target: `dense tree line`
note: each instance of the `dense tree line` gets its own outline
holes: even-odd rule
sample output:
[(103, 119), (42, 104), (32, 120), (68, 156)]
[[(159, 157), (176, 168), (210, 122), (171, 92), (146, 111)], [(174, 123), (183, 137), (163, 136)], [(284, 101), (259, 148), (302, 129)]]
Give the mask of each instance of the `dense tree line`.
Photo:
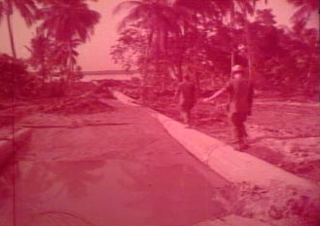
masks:
[[(125, 1), (117, 6), (113, 13), (128, 9), (127, 14), (118, 27), (120, 36), (116, 45), (112, 48), (111, 53), (115, 62), (120, 64), (126, 69), (134, 68), (139, 70), (143, 76), (143, 84), (153, 83), (160, 84), (165, 89), (166, 84), (181, 79), (184, 73), (189, 73), (203, 82), (209, 81), (213, 84), (218, 85), (228, 79), (231, 66), (238, 63), (247, 66), (249, 76), (257, 82), (261, 88), (273, 87), (307, 91), (313, 93), (318, 90), (318, 30), (307, 27), (307, 23), (312, 13), (318, 9), (318, 2), (314, 0), (281, 0), (291, 3), (296, 7), (296, 11), (292, 16), (292, 27), (277, 26), (271, 9), (257, 10), (256, 5), (260, 0), (211, 0), (201, 1), (179, 0), (138, 0), (136, 1)], [(6, 60), (9, 66), (12, 62), (20, 62), (17, 55), (14, 40), (14, 31), (15, 25), (12, 21), (12, 14), (18, 12), (24, 19), (27, 26), (38, 26), (28, 47), (31, 56), (26, 65), (33, 68), (34, 81), (42, 83), (50, 81), (55, 77), (65, 78), (69, 82), (75, 81), (81, 74), (81, 69), (77, 64), (77, 47), (87, 41), (93, 33), (93, 28), (99, 21), (100, 15), (88, 7), (88, 0), (0, 0), (0, 26), (6, 21), (13, 56), (1, 55), (3, 65)], [(5, 88), (5, 79), (1, 79), (0, 86)], [(21, 79), (21, 83), (27, 82)]]
[(292, 27), (277, 26), (271, 9), (256, 10), (256, 5), (259, 0), (230, 0), (222, 1), (216, 0), (200, 1), (178, 0), (173, 1), (163, 0), (139, 0), (120, 3), (114, 11), (116, 13), (123, 9), (129, 9), (126, 15), (119, 25), (119, 31), (120, 37), (116, 45), (112, 49), (111, 53), (116, 63), (120, 64), (125, 68), (138, 68), (143, 75), (145, 83), (165, 83), (169, 78), (179, 80), (185, 72), (205, 80), (212, 80), (215, 85), (228, 79), (231, 66), (235, 64), (241, 64), (247, 66), (249, 76), (262, 88), (280, 88), (284, 90), (303, 90), (312, 93), (318, 90), (317, 56), (318, 48), (318, 39), (317, 30), (306, 26), (310, 15), (318, 8), (316, 0), (301, 1), (287, 0), (296, 6), (297, 10), (292, 17)]

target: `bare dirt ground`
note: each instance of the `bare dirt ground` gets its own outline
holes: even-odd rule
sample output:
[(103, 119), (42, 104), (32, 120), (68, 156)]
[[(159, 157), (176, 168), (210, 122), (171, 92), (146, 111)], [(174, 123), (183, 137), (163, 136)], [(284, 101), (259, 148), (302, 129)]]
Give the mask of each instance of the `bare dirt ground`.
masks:
[[(225, 207), (219, 202), (214, 201), (214, 192), (223, 187), (230, 192), (229, 182), (199, 162), (192, 156), (175, 140), (168, 134), (157, 120), (148, 114), (148, 109), (126, 106), (114, 100), (108, 99), (108, 105), (113, 107), (112, 111), (103, 111), (99, 113), (59, 114), (39, 113), (27, 116), (20, 120), (19, 125), (33, 128), (32, 138), (23, 150), (19, 151), (17, 158), (15, 192), (16, 211), (15, 216), (17, 225), (48, 226), (64, 225), (77, 226), (87, 225), (104, 226), (108, 225), (121, 226), (160, 226), (171, 226), (192, 225), (198, 222), (223, 216), (228, 213)], [(12, 197), (13, 185), (7, 170), (5, 174), (0, 174), (0, 225), (10, 226), (12, 218)]]
[[(252, 113), (247, 122), (247, 128), (249, 135), (248, 141), (251, 146), (245, 152), (266, 161), (298, 176), (303, 177), (318, 183), (320, 178), (320, 169), (319, 165), (320, 155), (320, 126), (319, 103), (302, 96), (298, 96), (284, 97), (280, 95), (270, 95), (270, 93), (261, 93), (256, 96)], [(235, 190), (238, 195), (235, 207), (238, 215), (250, 217), (258, 217), (266, 214), (265, 209), (267, 205), (269, 210), (267, 214), (270, 218), (266, 221), (275, 225), (317, 225), (317, 220), (312, 222), (312, 220), (318, 218), (317, 214), (310, 216), (317, 212), (317, 204), (309, 209), (302, 203), (308, 203), (306, 197), (290, 198), (292, 192), (277, 189), (277, 185), (275, 185), (273, 190), (263, 191), (256, 190), (248, 185), (235, 185)], [(193, 128), (219, 139), (227, 143), (231, 141), (231, 135), (225, 109), (226, 97), (223, 97), (215, 103), (209, 104), (205, 104), (199, 101), (192, 111), (193, 124)], [(179, 113), (177, 104), (173, 102), (173, 95), (164, 95), (145, 102), (146, 105), (174, 119), (180, 121)], [(307, 212), (312, 214), (306, 217), (311, 222), (307, 221), (292, 220), (292, 214)], [(134, 98), (137, 95), (131, 89), (126, 93)], [(270, 200), (274, 200), (277, 204), (270, 204)]]
[[(247, 123), (247, 128), (249, 136), (248, 141), (251, 147), (244, 151), (284, 169), (297, 175), (319, 182), (320, 168), (319, 170), (320, 150), (320, 125), (319, 104), (316, 102), (305, 102), (280, 99), (276, 97), (272, 98), (264, 98), (258, 96), (255, 100), (252, 112), (252, 116), (249, 116)], [(199, 101), (192, 111), (193, 123), (194, 128), (206, 133), (227, 143), (232, 139), (226, 114), (225, 107), (226, 98), (223, 98), (212, 104), (205, 104)], [(151, 107), (179, 121), (180, 119), (177, 105), (172, 101), (172, 97), (168, 96), (149, 104)]]
[[(259, 94), (255, 100), (252, 115), (248, 120), (247, 125), (249, 136), (250, 148), (246, 152), (302, 177), (319, 182), (320, 134), (319, 106), (317, 102), (308, 101), (304, 98), (281, 98), (277, 96)], [(85, 86), (78, 90), (74, 97), (64, 98), (48, 98), (28, 100), (16, 100), (13, 106), (11, 101), (2, 102), (0, 113), (1, 124), (0, 139), (7, 139), (14, 131), (24, 127), (36, 129), (40, 131), (54, 128), (59, 130), (74, 129), (81, 127), (88, 127), (99, 130), (100, 126), (123, 126), (127, 114), (122, 114), (122, 121), (117, 118), (116, 122), (107, 119), (100, 114), (117, 114), (117, 109), (110, 102), (108, 91), (102, 88), (92, 92), (93, 86)], [(263, 213), (261, 219), (277, 226), (315, 226), (317, 209), (312, 205), (306, 206), (302, 196), (288, 204), (286, 199), (278, 196), (277, 190), (271, 192), (246, 184), (241, 185), (229, 185), (220, 189), (213, 189), (211, 196), (215, 201), (224, 207), (222, 214), (234, 214), (242, 216), (256, 218)], [(208, 104), (198, 103), (192, 113), (194, 128), (228, 143), (230, 138), (227, 119), (225, 114), (224, 97), (215, 104)], [(177, 106), (172, 100), (172, 95), (163, 95), (150, 101), (146, 105), (175, 119), (180, 120)], [(278, 199), (281, 204), (281, 208), (273, 205), (268, 206), (268, 211), (259, 209), (260, 207), (254, 206), (255, 199), (262, 194), (267, 194), (262, 202)], [(44, 137), (39, 140), (45, 145), (59, 148), (60, 146), (46, 140), (50, 137), (57, 137), (59, 133), (49, 134), (37, 132)], [(137, 160), (147, 162), (149, 158), (163, 158), (156, 152), (145, 153), (141, 152)], [(44, 156), (57, 159), (65, 156), (64, 151), (57, 151)], [(137, 98), (137, 91), (130, 89), (129, 95)], [(86, 153), (80, 155), (90, 157), (91, 153)], [(169, 155), (162, 160), (167, 161)], [(141, 123), (142, 117), (136, 123)], [(116, 157), (115, 151), (111, 156)], [(121, 136), (114, 134), (115, 138)], [(129, 133), (134, 134), (134, 129)], [(168, 171), (169, 175), (174, 171)]]

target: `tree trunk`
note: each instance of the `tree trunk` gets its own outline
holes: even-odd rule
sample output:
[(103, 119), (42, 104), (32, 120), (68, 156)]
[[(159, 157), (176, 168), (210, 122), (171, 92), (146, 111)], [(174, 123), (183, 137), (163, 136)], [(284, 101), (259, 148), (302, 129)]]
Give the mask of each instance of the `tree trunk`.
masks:
[(69, 63), (68, 74), (69, 74), (68, 76), (71, 83), (75, 81), (72, 80), (74, 80), (73, 71), (74, 73), (73, 67), (74, 67), (72, 58), (72, 54), (71, 39), (68, 44), (69, 58)]
[[(17, 58), (15, 46), (14, 42), (13, 33), (11, 22), (10, 14), (12, 13), (8, 12), (6, 16), (7, 20), (7, 23), (9, 35), (11, 48), (12, 52), (12, 56), (15, 58)], [(7, 6), (10, 7), (11, 7), (11, 6)], [(9, 5), (9, 3), (7, 4)]]
[(142, 73), (142, 77), (140, 85), (139, 94), (139, 98), (143, 105), (144, 103), (145, 105), (146, 99), (147, 80), (147, 78), (149, 75), (149, 67), (151, 51), (151, 47), (153, 40), (153, 31), (151, 28), (148, 32), (147, 37), (148, 35), (148, 40), (147, 47), (144, 54), (145, 54), (145, 62), (143, 66), (141, 71)]
[(73, 87), (72, 85), (73, 83), (73, 69), (72, 56), (71, 39), (68, 43), (68, 58), (66, 68), (66, 72), (67, 76), (65, 86), (66, 84), (65, 89), (66, 89), (65, 91), (67, 95), (70, 94)]
[(183, 79), (183, 75), (182, 64), (180, 61), (178, 64), (178, 77), (180, 83)]
[(251, 35), (249, 27), (249, 23), (247, 18), (247, 14), (246, 10), (244, 10), (245, 24), (246, 40), (247, 46), (247, 50), (248, 66), (249, 72), (248, 70), (249, 76), (249, 78), (252, 79), (253, 75), (253, 63), (252, 50)]
[(235, 65), (235, 59), (234, 42), (234, 38), (235, 38), (234, 32), (235, 12), (235, 4), (233, 0), (232, 1), (230, 16), (230, 22), (231, 38), (231, 52), (230, 56), (231, 60), (230, 64), (231, 68)]

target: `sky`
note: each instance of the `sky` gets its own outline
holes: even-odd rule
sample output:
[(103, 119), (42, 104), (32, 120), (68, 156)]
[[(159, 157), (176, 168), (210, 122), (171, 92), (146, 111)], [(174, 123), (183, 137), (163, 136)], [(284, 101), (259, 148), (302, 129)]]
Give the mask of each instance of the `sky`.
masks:
[[(84, 71), (115, 69), (121, 69), (119, 65), (114, 64), (110, 55), (110, 46), (115, 45), (118, 37), (117, 32), (117, 25), (123, 16), (124, 15), (113, 15), (112, 12), (115, 6), (124, 0), (100, 0), (97, 2), (90, 2), (90, 8), (98, 11), (101, 15), (100, 23), (95, 28), (94, 34), (88, 42), (78, 47), (78, 51), (80, 55), (78, 59), (78, 64), (82, 67)], [(29, 52), (25, 46), (28, 46), (32, 37), (34, 31), (34, 27), (28, 28), (27, 27), (18, 13), (14, 13), (12, 20), (15, 44), (18, 57), (26, 58), (29, 56)], [(295, 8), (287, 3), (286, 0), (268, 0), (268, 4), (259, 3), (258, 8), (271, 8), (276, 18), (277, 23), (280, 25), (290, 25), (290, 18), (295, 10)], [(9, 41), (9, 36), (7, 30), (6, 21), (2, 20), (0, 27), (0, 52), (11, 54), (11, 51)], [(318, 15), (314, 15), (310, 21), (309, 26), (319, 28), (319, 20)]]

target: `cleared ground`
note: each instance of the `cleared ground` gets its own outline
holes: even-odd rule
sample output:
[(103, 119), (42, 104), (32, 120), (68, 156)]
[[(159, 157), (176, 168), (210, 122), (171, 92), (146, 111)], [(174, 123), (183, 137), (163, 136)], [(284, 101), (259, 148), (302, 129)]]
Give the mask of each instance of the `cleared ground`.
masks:
[[(247, 128), (249, 136), (248, 140), (251, 147), (244, 151), (251, 154), (297, 175), (319, 182), (320, 168), (319, 170), (320, 150), (320, 125), (319, 104), (312, 102), (302, 102), (292, 101), (274, 98), (268, 99), (258, 96), (254, 102), (252, 113), (247, 122)], [(193, 123), (193, 128), (206, 133), (227, 143), (232, 139), (226, 114), (225, 107), (226, 99), (223, 98), (212, 104), (206, 104), (199, 102), (192, 111)], [(165, 97), (150, 104), (153, 108), (177, 120), (180, 120), (178, 108), (176, 104), (172, 101), (172, 97)]]
[[(101, 101), (102, 95), (85, 95), (76, 98), (56, 99), (40, 99), (29, 101), (17, 101), (13, 113), (9, 101), (0, 112), (1, 118), (5, 125), (1, 126), (0, 139), (6, 139), (15, 130), (23, 127), (32, 128), (34, 132), (29, 144), (17, 155), (16, 181), (12, 180), (13, 165), (9, 165), (1, 174), (1, 184), (0, 225), (13, 225), (13, 219), (17, 219), (17, 225), (129, 225), (161, 225), (192, 225), (232, 214), (253, 218), (253, 210), (260, 211), (254, 204), (256, 195), (267, 192), (248, 185), (232, 185), (204, 166), (168, 135), (158, 122), (148, 114), (147, 108), (136, 108), (123, 105), (114, 100)], [(253, 112), (247, 123), (251, 147), (245, 151), (297, 175), (319, 182), (319, 108), (318, 103), (275, 98), (266, 98), (258, 96), (255, 101)], [(228, 143), (230, 139), (227, 119), (225, 113), (224, 98), (213, 104), (197, 104), (193, 111), (194, 128)], [(268, 218), (274, 220), (273, 224), (278, 226), (295, 225), (314, 226), (316, 209), (312, 206), (306, 207), (304, 199), (300, 204), (294, 206), (290, 209), (270, 209)], [(171, 96), (161, 96), (156, 100), (149, 102), (149, 106), (175, 119), (180, 120), (178, 109)], [(281, 199), (275, 190), (267, 193), (266, 199)], [(15, 116), (15, 124), (12, 128), (12, 112)], [(108, 94), (103, 89), (97, 92)], [(78, 92), (86, 93), (87, 88)]]
[(114, 111), (105, 113), (85, 115), (63, 116), (59, 115), (37, 114), (23, 119), (20, 123), (34, 128), (31, 140), (24, 150), (19, 150), (17, 161), (14, 185), (11, 180), (13, 165), (8, 166), (2, 174), (1, 183), (0, 225), (12, 226), (13, 219), (17, 220), (15, 226), (73, 225), (77, 226), (86, 225), (104, 226), (108, 225), (119, 226), (164, 226), (191, 225), (205, 220), (212, 219), (226, 215), (227, 211), (221, 202), (214, 199), (215, 192), (222, 187), (227, 191), (230, 184), (224, 179), (207, 168), (190, 155), (178, 142), (171, 138), (158, 122), (147, 113), (147, 109), (124, 106), (116, 101), (109, 100), (110, 105), (114, 107)]

